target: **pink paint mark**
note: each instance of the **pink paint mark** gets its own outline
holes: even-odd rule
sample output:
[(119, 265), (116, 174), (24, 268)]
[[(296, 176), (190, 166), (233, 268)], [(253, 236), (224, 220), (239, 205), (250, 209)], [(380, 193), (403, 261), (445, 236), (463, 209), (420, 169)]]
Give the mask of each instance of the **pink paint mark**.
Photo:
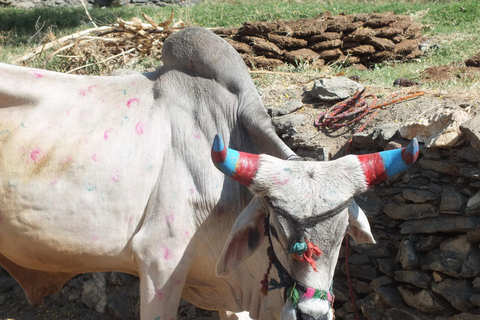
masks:
[(89, 93), (92, 93), (94, 89), (99, 88), (101, 87), (97, 85), (92, 85), (90, 86), (89, 86), (87, 90), (88, 90)]
[(120, 178), (120, 169), (115, 169), (113, 173), (111, 174), (111, 178), (114, 182), (118, 182)]
[(104, 139), (107, 140), (109, 139), (109, 135), (113, 130), (113, 128), (111, 128), (107, 129), (104, 133)]
[(94, 151), (91, 156), (92, 160), (96, 162), (100, 162), (102, 160), (101, 156), (96, 152), (98, 151)]
[(165, 260), (169, 260), (169, 259), (173, 258), (173, 254), (170, 249), (166, 248), (164, 250), (164, 254), (163, 256)]
[(92, 239), (94, 243), (95, 242), (98, 240), (98, 236), (95, 235)]
[(56, 180), (52, 180), (50, 183), (51, 186), (52, 184), (52, 186), (56, 184), (57, 184), (58, 180), (54, 179)]
[(130, 108), (134, 107), (139, 105), (140, 102), (138, 98), (132, 98), (134, 99), (130, 99), (127, 103), (127, 107)]
[(308, 289), (307, 287), (306, 293), (301, 297), (304, 298), (313, 298), (313, 297), (315, 293), (315, 289), (309, 287)]
[(44, 154), (43, 152), (40, 148), (36, 147), (31, 151), (30, 156), (31, 158), (35, 163), (42, 160), (44, 156)]
[(88, 93), (84, 90), (79, 90), (78, 93), (78, 95), (82, 96), (86, 96), (86, 93)]
[(184, 233), (186, 239), (190, 239), (190, 232), (186, 230)]
[(34, 79), (39, 79), (43, 77), (43, 75), (37, 72), (31, 72), (30, 74), (36, 78)]
[(156, 293), (158, 301), (162, 301), (164, 297), (164, 293), (160, 290), (157, 290)]
[(198, 139), (196, 140), (201, 139), (201, 134), (196, 134), (194, 133), (193, 135), (194, 139)]
[(67, 116), (71, 116), (71, 115), (73, 111), (73, 109), (77, 108), (74, 106), (73, 106), (71, 107), (67, 110)]
[(189, 192), (192, 196), (195, 192), (195, 187), (194, 189), (193, 187), (189, 189)]
[(175, 281), (174, 279), (174, 284), (177, 285), (181, 285), (182, 283), (182, 281), (177, 279)]
[(139, 135), (140, 135), (144, 134), (145, 128), (144, 129), (144, 125), (141, 121), (137, 123), (135, 127), (135, 132)]
[(131, 216), (130, 216), (128, 220), (128, 223), (131, 224), (132, 223), (134, 218)]
[(282, 185), (282, 186), (286, 185), (289, 181), (289, 179), (287, 178), (284, 180), (283, 181), (277, 178), (275, 174), (273, 174), (273, 178), (277, 185)]

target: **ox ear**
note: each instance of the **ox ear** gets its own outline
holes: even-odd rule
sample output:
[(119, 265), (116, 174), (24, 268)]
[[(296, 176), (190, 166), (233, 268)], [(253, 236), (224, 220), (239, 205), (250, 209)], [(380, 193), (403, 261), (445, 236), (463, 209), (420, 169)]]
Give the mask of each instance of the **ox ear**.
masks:
[(231, 230), (223, 250), (217, 262), (216, 273), (219, 276), (227, 276), (242, 262), (251, 256), (260, 246), (263, 242), (265, 237), (265, 225), (266, 211), (262, 201), (259, 197), (255, 196), (247, 206), (241, 213), (234, 224)]
[(348, 208), (349, 217), (348, 222), (349, 224), (346, 232), (353, 238), (356, 243), (376, 243), (376, 242), (371, 232), (370, 226), (367, 218), (364, 212), (352, 198), (351, 202)]

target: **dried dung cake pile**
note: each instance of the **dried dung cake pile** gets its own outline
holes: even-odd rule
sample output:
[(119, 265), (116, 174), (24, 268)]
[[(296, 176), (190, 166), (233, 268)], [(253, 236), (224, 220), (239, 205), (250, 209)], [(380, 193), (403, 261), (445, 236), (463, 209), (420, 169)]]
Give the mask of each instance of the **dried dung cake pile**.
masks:
[(291, 20), (272, 22), (245, 22), (241, 28), (220, 28), (213, 30), (217, 34), (223, 36), (242, 56), (247, 65), (262, 68), (278, 66), (286, 63), (297, 64), (301, 61), (306, 61), (316, 67), (337, 62), (345, 62), (349, 64), (362, 64), (366, 66), (386, 60), (402, 60), (415, 58), (422, 55), (422, 51), (418, 48), (422, 25), (413, 21), (410, 16), (393, 14), (392, 12), (380, 13), (332, 16), (330, 12), (324, 12), (313, 19)]

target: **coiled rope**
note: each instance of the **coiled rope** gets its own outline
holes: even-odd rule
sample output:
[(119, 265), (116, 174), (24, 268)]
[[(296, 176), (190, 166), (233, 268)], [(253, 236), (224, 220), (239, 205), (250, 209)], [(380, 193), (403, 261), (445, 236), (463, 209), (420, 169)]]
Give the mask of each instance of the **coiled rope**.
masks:
[[(336, 104), (329, 109), (322, 112), (315, 120), (314, 125), (324, 130), (327, 129), (336, 129), (358, 123), (370, 113), (371, 113), (367, 120), (354, 132), (356, 133), (362, 132), (370, 121), (374, 118), (379, 111), (385, 107), (400, 102), (416, 98), (425, 94), (425, 91), (396, 92), (387, 97), (384, 101), (380, 102), (378, 97), (373, 93), (368, 92), (368, 88), (366, 87), (363, 89), (358, 91), (350, 98)], [(347, 152), (350, 148), (352, 138), (348, 141)], [(372, 103), (367, 103), (366, 99), (372, 99)]]

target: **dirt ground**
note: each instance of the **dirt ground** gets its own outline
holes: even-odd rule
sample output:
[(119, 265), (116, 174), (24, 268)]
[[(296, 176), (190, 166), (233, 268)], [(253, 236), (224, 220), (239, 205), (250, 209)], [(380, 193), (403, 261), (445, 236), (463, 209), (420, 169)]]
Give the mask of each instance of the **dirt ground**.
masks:
[[(319, 148), (323, 147), (327, 148), (332, 158), (339, 156), (345, 151), (345, 145), (357, 127), (347, 127), (337, 131), (321, 132), (313, 124), (315, 119), (321, 111), (330, 108), (332, 104), (321, 103), (310, 96), (309, 91), (313, 85), (313, 81), (305, 81), (301, 75), (290, 75), (275, 76), (269, 84), (260, 88), (266, 108), (277, 109), (291, 99), (301, 99), (304, 107), (294, 113), (303, 114), (308, 120), (298, 130), (298, 138), (295, 143)], [(13, 294), (5, 295), (2, 302), (2, 284), (0, 284), (0, 320), (16, 320), (87, 319), (92, 320), (99, 319), (123, 319), (109, 313), (101, 314), (86, 307), (74, 293), (67, 297), (61, 294), (48, 297), (43, 305), (36, 308), (28, 304), (24, 295), (19, 286), (14, 287)], [(418, 115), (427, 110), (440, 107), (456, 107), (461, 108), (473, 115), (480, 113), (480, 95), (474, 90), (471, 92), (460, 93), (455, 94), (427, 92), (421, 97), (386, 107), (380, 111), (369, 123), (365, 129), (366, 133), (381, 124), (414, 120)], [(424, 74), (424, 81), (446, 79), (459, 73), (479, 72), (479, 69), (444, 67), (438, 67), (427, 70)], [(185, 303), (180, 309), (178, 319), (202, 320), (219, 318), (217, 313), (198, 309)], [(380, 96), (387, 96), (392, 92), (398, 91), (421, 90), (421, 87), (403, 88), (393, 87), (388, 89), (384, 88), (368, 88), (373, 93)], [(78, 282), (78, 291), (81, 290), (81, 276), (77, 279), (71, 280)], [(6, 273), (3, 269), (0, 273), (0, 278), (5, 277)]]

